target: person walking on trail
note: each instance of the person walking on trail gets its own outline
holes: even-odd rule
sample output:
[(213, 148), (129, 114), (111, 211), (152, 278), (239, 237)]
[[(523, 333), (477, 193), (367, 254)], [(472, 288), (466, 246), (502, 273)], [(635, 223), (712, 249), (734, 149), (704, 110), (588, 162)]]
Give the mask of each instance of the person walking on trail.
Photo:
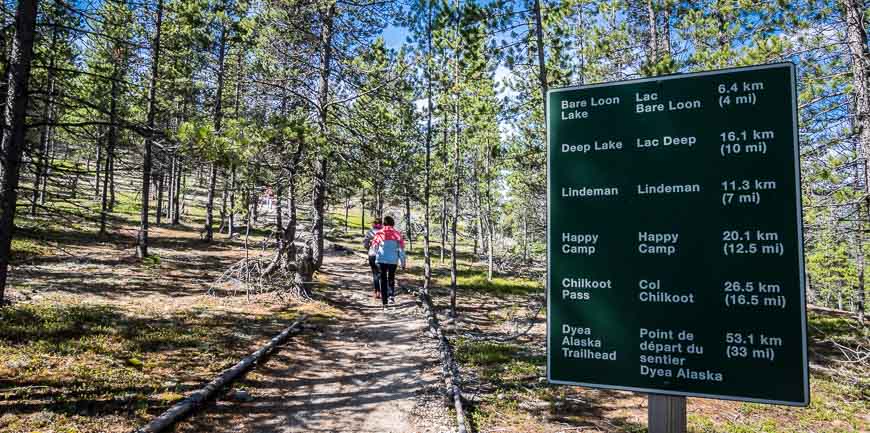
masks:
[(390, 215), (383, 219), (384, 228), (376, 232), (372, 242), (372, 246), (375, 250), (376, 256), (375, 260), (379, 267), (380, 275), (380, 288), (383, 307), (385, 310), (389, 299), (395, 303), (395, 275), (398, 264), (401, 264), (403, 270), (405, 269), (406, 261), (404, 249), (404, 242), (401, 233), (394, 228), (395, 221)]
[(375, 234), (383, 228), (381, 218), (375, 218), (370, 229), (365, 235), (363, 242), (363, 246), (368, 250), (368, 261), (372, 274), (374, 297), (379, 298), (381, 297), (380, 284), (380, 272), (378, 264), (376, 262), (376, 250), (372, 242), (375, 236)]

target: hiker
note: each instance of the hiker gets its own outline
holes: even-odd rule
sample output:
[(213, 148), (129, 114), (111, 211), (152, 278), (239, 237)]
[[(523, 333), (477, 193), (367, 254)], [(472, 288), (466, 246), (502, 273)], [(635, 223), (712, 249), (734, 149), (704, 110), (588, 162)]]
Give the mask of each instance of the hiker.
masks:
[(376, 258), (375, 260), (379, 267), (380, 273), (380, 288), (383, 307), (385, 310), (387, 305), (389, 296), (391, 302), (395, 302), (395, 274), (398, 263), (401, 263), (403, 271), (406, 265), (404, 249), (404, 243), (401, 233), (394, 228), (395, 220), (390, 216), (386, 216), (383, 220), (384, 226), (380, 231), (376, 232), (371, 244), (376, 253)]
[(379, 268), (376, 262), (376, 250), (372, 244), (372, 241), (376, 233), (382, 229), (382, 222), (381, 218), (375, 218), (372, 223), (372, 227), (370, 229), (365, 235), (363, 242), (363, 246), (368, 250), (368, 262), (371, 269), (373, 281), (374, 298), (381, 298), (380, 285), (380, 273)]

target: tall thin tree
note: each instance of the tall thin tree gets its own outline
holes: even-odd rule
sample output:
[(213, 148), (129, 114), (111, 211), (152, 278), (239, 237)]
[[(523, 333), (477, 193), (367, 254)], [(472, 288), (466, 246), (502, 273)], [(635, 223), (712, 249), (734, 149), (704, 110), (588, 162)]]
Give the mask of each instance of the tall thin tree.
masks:
[(26, 113), (29, 99), (28, 86), (31, 73), (31, 66), (38, 4), (38, 0), (20, 0), (16, 11), (15, 30), (9, 62), (7, 78), (7, 92), (4, 110), (4, 120), (6, 127), (3, 131), (2, 144), (0, 144), (0, 304), (4, 300), (14, 228), (16, 205), (20, 176), (20, 166), (26, 138)]
[(152, 162), (152, 150), (155, 134), (156, 98), (159, 69), (160, 49), (160, 40), (163, 12), (163, 0), (158, 0), (155, 34), (152, 51), (152, 64), (148, 98), (147, 123), (147, 129), (144, 144), (141, 202), (140, 219), (140, 226), (137, 238), (137, 257), (142, 258), (148, 257), (149, 205)]

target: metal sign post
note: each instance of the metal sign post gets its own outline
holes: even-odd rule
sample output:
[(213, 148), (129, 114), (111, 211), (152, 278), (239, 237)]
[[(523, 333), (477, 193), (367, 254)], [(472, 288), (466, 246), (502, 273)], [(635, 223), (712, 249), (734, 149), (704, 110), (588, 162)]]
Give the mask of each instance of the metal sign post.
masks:
[(649, 433), (687, 433), (686, 397), (678, 396), (671, 396), (656, 394), (650, 394), (648, 398), (648, 421)]

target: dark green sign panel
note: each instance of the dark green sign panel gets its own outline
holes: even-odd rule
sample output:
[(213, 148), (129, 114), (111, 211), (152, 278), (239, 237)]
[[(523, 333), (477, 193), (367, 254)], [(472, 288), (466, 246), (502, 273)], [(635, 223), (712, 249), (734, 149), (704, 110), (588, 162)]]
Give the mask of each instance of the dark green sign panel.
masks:
[(553, 90), (548, 93), (549, 199), (548, 250), (548, 375), (551, 382), (649, 392), (798, 405), (807, 405), (809, 398), (806, 346), (806, 323), (794, 71), (793, 64), (777, 64)]

